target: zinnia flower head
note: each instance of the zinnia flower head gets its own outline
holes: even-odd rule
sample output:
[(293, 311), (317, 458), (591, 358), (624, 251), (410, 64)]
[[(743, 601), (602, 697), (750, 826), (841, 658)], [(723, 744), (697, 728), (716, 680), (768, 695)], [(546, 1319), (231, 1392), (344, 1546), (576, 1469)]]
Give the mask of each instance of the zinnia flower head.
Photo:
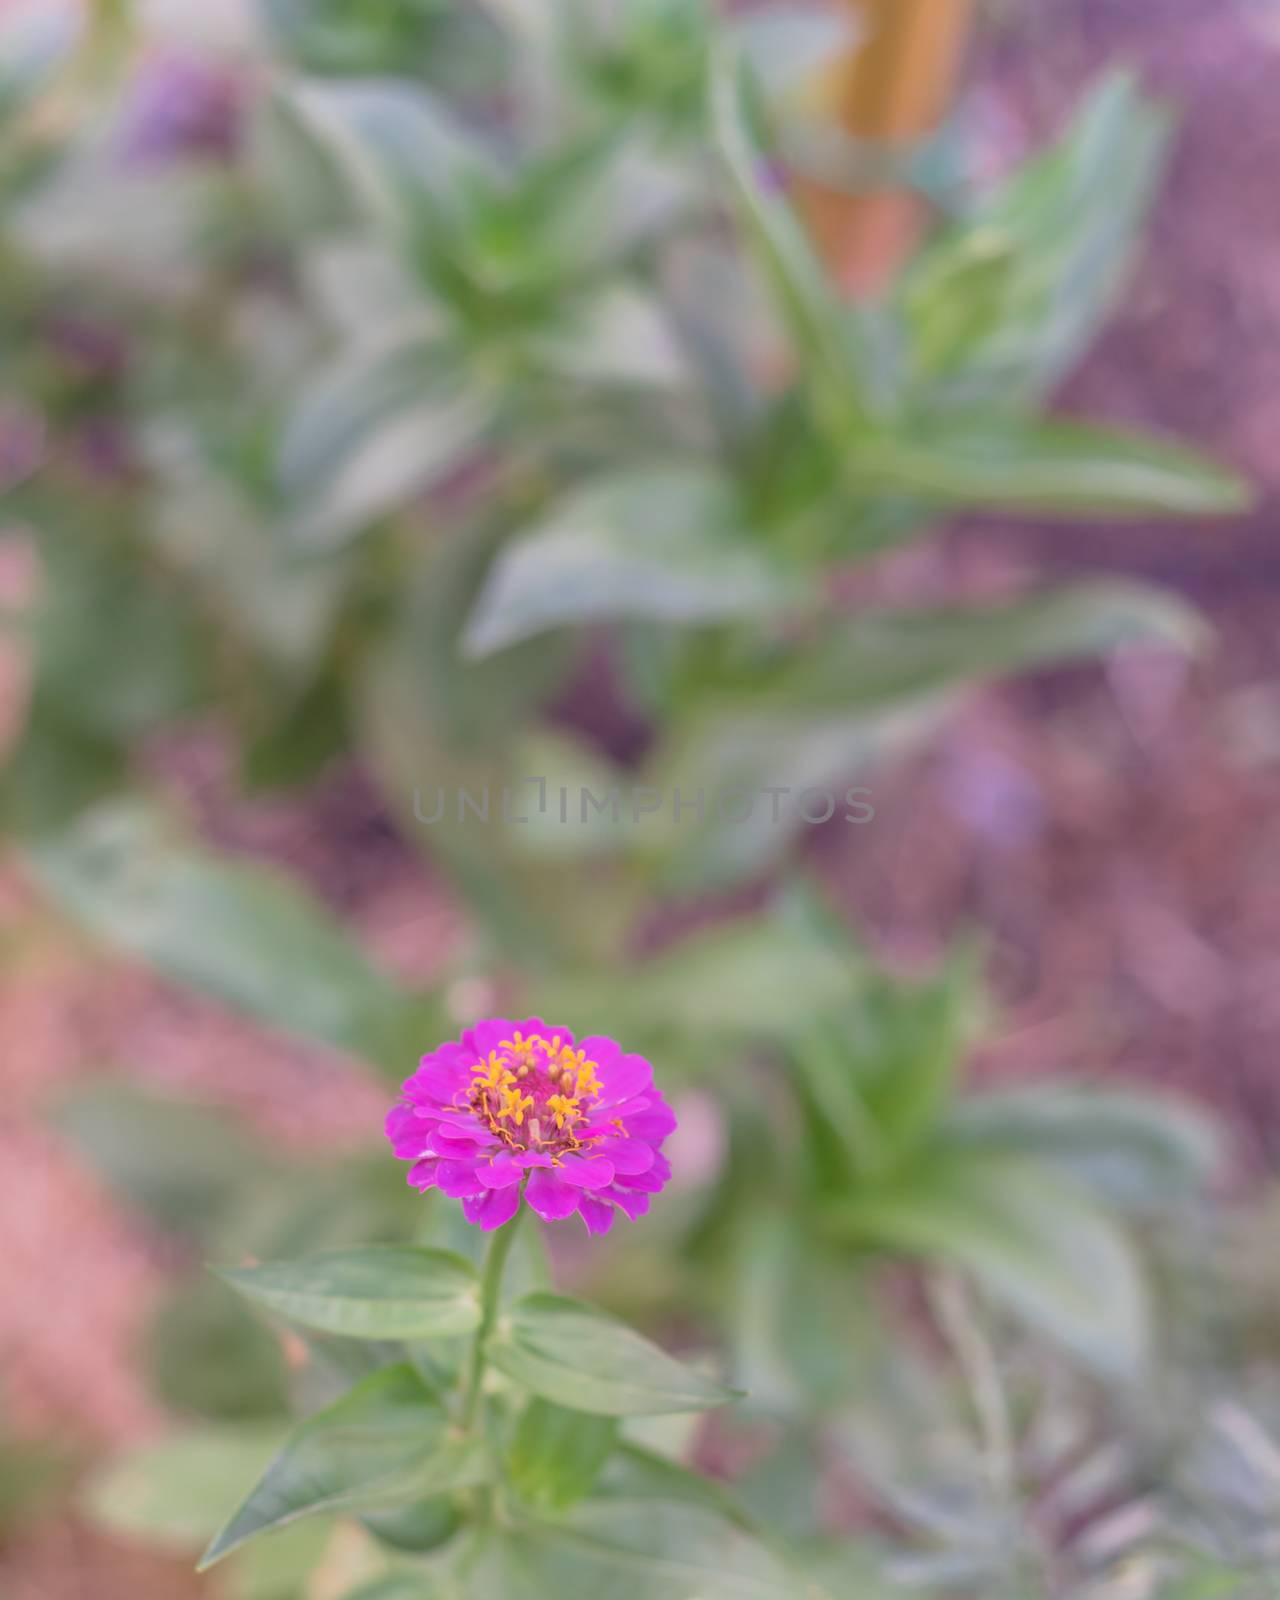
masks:
[(468, 1221), (491, 1231), (514, 1217), (523, 1198), (547, 1222), (580, 1213), (590, 1233), (607, 1233), (619, 1209), (632, 1219), (644, 1214), (671, 1174), (660, 1146), (677, 1125), (673, 1112), (653, 1085), (651, 1064), (605, 1036), (593, 1035), (576, 1042), (572, 1033), (533, 1018), (518, 1023), (498, 1018), (482, 1021), (423, 1057), (418, 1070), (403, 1084), (403, 1098), (387, 1115), (387, 1133), (397, 1157), (413, 1162), (408, 1181), (422, 1190), (433, 1187), (461, 1200)]

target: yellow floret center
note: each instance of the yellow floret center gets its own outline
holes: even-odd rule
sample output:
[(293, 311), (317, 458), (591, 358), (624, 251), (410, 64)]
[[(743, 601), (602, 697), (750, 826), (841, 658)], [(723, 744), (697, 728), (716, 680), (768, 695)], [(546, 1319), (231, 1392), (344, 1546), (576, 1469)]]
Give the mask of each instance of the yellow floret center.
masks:
[(592, 1103), (602, 1090), (597, 1063), (589, 1058), (585, 1050), (563, 1043), (560, 1034), (548, 1039), (535, 1035), (527, 1037), (518, 1031), (472, 1065), (472, 1083), (467, 1097), (480, 1120), (509, 1147), (521, 1150), (538, 1148), (555, 1157), (594, 1142), (592, 1138), (583, 1140), (577, 1130), (588, 1121)]
[(548, 1110), (553, 1113), (557, 1129), (563, 1130), (566, 1124), (570, 1125), (581, 1120), (584, 1114), (579, 1105), (577, 1096), (566, 1096), (561, 1093), (549, 1097), (547, 1101)]

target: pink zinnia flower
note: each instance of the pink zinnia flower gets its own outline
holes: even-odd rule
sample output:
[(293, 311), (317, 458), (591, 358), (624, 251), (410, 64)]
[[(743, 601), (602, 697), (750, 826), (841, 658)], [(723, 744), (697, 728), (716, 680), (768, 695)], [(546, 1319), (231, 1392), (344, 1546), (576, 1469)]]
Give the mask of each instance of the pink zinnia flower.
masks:
[(652, 1067), (642, 1056), (624, 1053), (616, 1041), (596, 1034), (577, 1042), (567, 1029), (550, 1027), (536, 1017), (517, 1023), (498, 1018), (481, 1022), (422, 1058), (418, 1071), (403, 1084), (403, 1099), (387, 1115), (387, 1133), (397, 1157), (413, 1162), (408, 1181), (422, 1190), (433, 1187), (461, 1200), (467, 1220), (487, 1230), (499, 1228), (518, 1212), (522, 1193), (543, 1220), (558, 1220), (579, 1211), (590, 1233), (607, 1233), (618, 1209), (633, 1219), (643, 1214), (671, 1174), (660, 1146), (677, 1125), (672, 1110), (652, 1084)]

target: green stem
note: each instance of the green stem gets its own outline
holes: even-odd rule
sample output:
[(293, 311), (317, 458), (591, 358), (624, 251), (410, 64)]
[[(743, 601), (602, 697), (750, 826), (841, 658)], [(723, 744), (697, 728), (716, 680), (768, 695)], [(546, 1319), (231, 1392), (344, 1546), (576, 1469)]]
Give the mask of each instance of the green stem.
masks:
[(524, 1208), (523, 1203), (515, 1216), (495, 1232), (490, 1242), (483, 1270), (481, 1296), (481, 1320), (476, 1332), (472, 1350), (469, 1378), (462, 1416), (463, 1426), (470, 1429), (475, 1421), (481, 1394), (483, 1378), (487, 1362), (487, 1347), (498, 1313), (503, 1275), (512, 1244), (516, 1235)]

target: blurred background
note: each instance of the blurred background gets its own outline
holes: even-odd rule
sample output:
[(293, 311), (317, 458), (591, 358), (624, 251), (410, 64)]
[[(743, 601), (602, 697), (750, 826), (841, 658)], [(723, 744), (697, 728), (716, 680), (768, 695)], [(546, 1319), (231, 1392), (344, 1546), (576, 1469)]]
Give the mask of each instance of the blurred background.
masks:
[[(1280, 1152), (1280, 549), (1280, 9), (1269, 0), (901, 0), (843, 8), (494, 0), (0, 0), (0, 746), (5, 754), (0, 911), (0, 1589), (7, 1600), (206, 1595), (337, 1597), (378, 1571), (376, 1530), (336, 1523), (196, 1580), (192, 1561), (293, 1402), (311, 1361), (203, 1277), (202, 1262), (422, 1233), (421, 1204), (382, 1150), (381, 1117), (419, 1054), (481, 1012), (540, 1013), (636, 1039), (682, 1102), (675, 1201), (623, 1240), (557, 1245), (557, 1269), (643, 1321), (725, 1355), (759, 1408), (712, 1436), (670, 1442), (814, 1539), (858, 1544), (833, 1594), (1259, 1596), (1280, 1593), (1280, 1361), (1273, 1188)], [(864, 787), (875, 817), (742, 829), (718, 819), (576, 817), (580, 786), (762, 792), (767, 780), (797, 793)], [(1007, 1384), (1014, 1430), (1053, 1406), (1012, 1487), (952, 1451), (906, 1461), (946, 1409), (930, 1385), (965, 1381), (970, 1318)], [(537, 775), (572, 790), (570, 821), (519, 830), (454, 814), (453, 797)], [(850, 1299), (823, 1310), (785, 1275), (812, 1248)], [(814, 1348), (776, 1315), (788, 1298), (813, 1309)], [(915, 1364), (884, 1375), (903, 1325)]]

